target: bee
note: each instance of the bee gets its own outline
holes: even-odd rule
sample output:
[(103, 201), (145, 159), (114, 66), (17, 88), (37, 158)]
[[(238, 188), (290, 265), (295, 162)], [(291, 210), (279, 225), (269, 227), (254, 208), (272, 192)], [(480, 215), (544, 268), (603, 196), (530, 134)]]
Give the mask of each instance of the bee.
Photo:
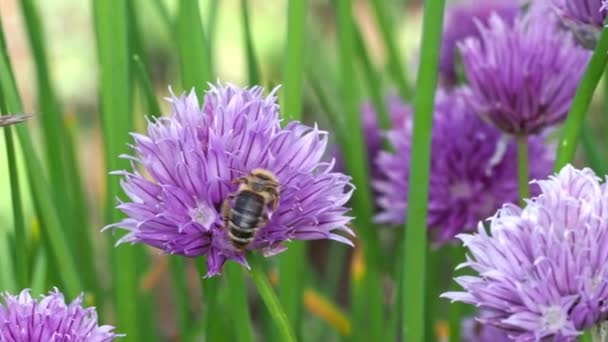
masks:
[[(258, 229), (268, 223), (269, 219), (268, 214), (268, 208), (271, 207), (273, 211), (277, 209), (280, 192), (280, 185), (276, 176), (271, 172), (265, 169), (257, 168), (251, 171), (248, 175), (238, 178), (233, 181), (234, 184), (239, 184), (237, 191), (227, 196), (223, 203), (222, 210), (224, 225), (228, 230), (228, 235), (235, 249), (239, 251), (244, 251), (247, 246), (255, 239), (255, 235)], [(234, 201), (233, 207), (229, 204)]]

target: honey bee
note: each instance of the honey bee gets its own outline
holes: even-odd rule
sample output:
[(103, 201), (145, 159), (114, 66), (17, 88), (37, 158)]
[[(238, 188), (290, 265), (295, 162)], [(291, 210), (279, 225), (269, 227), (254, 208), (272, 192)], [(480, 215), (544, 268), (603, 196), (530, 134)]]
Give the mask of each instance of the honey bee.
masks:
[[(274, 210), (277, 208), (279, 199), (279, 183), (277, 178), (272, 172), (259, 168), (255, 168), (248, 175), (238, 178), (233, 181), (234, 184), (239, 184), (237, 191), (231, 194), (224, 200), (222, 208), (222, 214), (224, 222), (224, 226), (228, 229), (228, 235), (235, 249), (239, 251), (243, 251), (255, 239), (255, 235), (258, 229), (268, 223), (268, 206)], [(229, 205), (233, 201), (233, 206)]]

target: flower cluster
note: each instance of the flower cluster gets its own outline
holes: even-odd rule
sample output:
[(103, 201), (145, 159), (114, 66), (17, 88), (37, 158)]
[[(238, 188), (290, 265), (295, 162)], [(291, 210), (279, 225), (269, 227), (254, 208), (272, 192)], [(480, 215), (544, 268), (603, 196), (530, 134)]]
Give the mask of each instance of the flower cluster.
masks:
[(519, 11), (519, 7), (517, 1), (507, 0), (489, 0), (481, 1), (473, 0), (455, 6), (449, 9), (442, 40), (439, 68), (442, 83), (447, 86), (451, 86), (457, 84), (457, 68), (459, 61), (457, 43), (468, 37), (479, 37), (480, 34), (479, 25), (486, 25), (491, 15), (493, 14), (497, 15), (505, 21), (508, 25), (512, 25)]
[(261, 88), (240, 89), (231, 85), (223, 86), (212, 86), (206, 94), (201, 109), (194, 91), (187, 96), (170, 98), (173, 110), (171, 117), (149, 123), (147, 135), (133, 134), (135, 156), (128, 157), (134, 161), (133, 170), (116, 172), (123, 177), (122, 186), (129, 199), (118, 206), (128, 217), (112, 226), (125, 229), (129, 232), (118, 242), (141, 242), (171, 253), (190, 257), (207, 256), (208, 277), (220, 273), (224, 262), (229, 259), (247, 266), (245, 253), (234, 248), (229, 239), (221, 212), (223, 201), (238, 189), (234, 180), (250, 173), (253, 169), (262, 168), (276, 175), (280, 184), (280, 199), (275, 210), (270, 209), (269, 222), (260, 228), (248, 249), (260, 249), (267, 255), (282, 252), (285, 242), (291, 240), (331, 239), (350, 244), (350, 240), (337, 232), (352, 233), (345, 225), (352, 219), (346, 215), (349, 209), (345, 206), (353, 190), (349, 177), (332, 171), (333, 163), (321, 161), (327, 145), (327, 133), (292, 121), (282, 129), (274, 91), (264, 99)]
[(491, 17), (487, 26), (480, 27), (480, 38), (467, 38), (460, 46), (466, 77), (469, 82), (475, 110), (505, 132), (516, 135), (534, 134), (549, 126), (559, 123), (565, 119), (578, 84), (590, 56), (590, 52), (576, 45), (570, 34), (558, 28), (557, 20), (552, 15), (541, 15), (535, 12), (517, 20), (513, 26), (496, 15)]
[(114, 327), (107, 325), (99, 326), (96, 313), (94, 308), (82, 308), (82, 296), (78, 297), (68, 305), (65, 301), (64, 296), (56, 289), (47, 296), (42, 296), (38, 301), (33, 298), (28, 290), (24, 290), (18, 295), (2, 294), (4, 305), (0, 304), (0, 342), (48, 342), (106, 342), (111, 341), (121, 336), (113, 332)]
[(453, 300), (473, 304), (488, 310), (490, 315), (479, 319), (485, 323), (508, 330), (511, 336), (522, 341), (539, 340), (548, 337), (558, 340), (570, 340), (579, 335), (581, 331), (608, 318), (608, 189), (590, 169), (577, 170), (568, 164), (555, 176), (538, 182), (542, 194), (529, 200), (525, 209), (508, 203), (489, 220), (489, 232), (480, 222), (477, 234), (463, 234), (459, 236), (469, 251), (469, 258), (462, 266), (470, 267), (477, 275), (459, 276), (456, 280), (463, 288), (465, 292), (450, 292), (442, 295)]
[[(480, 119), (467, 100), (462, 90), (457, 90), (450, 93), (438, 92), (433, 125), (431, 154), (428, 226), (434, 234), (435, 241), (441, 242), (452, 239), (455, 235), (468, 229), (474, 229), (478, 221), (484, 219), (490, 215), (504, 203), (517, 201), (518, 195), (516, 162), (516, 148), (514, 142), (492, 126)], [(378, 200), (380, 212), (376, 217), (376, 222), (399, 224), (405, 223), (411, 147), (412, 119), (411, 114), (402, 124), (394, 127), (388, 134), (388, 138), (394, 147), (394, 152), (382, 151), (375, 162), (383, 174), (383, 178), (377, 180), (372, 184), (379, 195)], [(531, 165), (530, 174), (532, 178), (544, 177), (550, 173), (552, 162), (551, 149), (544, 144), (541, 137), (529, 137), (530, 155), (534, 161)]]

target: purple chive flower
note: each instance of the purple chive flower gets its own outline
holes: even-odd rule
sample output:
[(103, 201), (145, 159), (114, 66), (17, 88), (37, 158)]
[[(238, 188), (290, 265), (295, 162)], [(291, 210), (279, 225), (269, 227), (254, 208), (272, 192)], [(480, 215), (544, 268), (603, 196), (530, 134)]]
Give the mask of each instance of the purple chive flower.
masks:
[(482, 39), (468, 38), (460, 45), (466, 76), (472, 90), (473, 105), (478, 112), (503, 131), (516, 135), (534, 134), (549, 126), (559, 123), (565, 119), (577, 86), (591, 53), (576, 45), (570, 33), (558, 29), (555, 18), (550, 15), (529, 15), (519, 20), (512, 26), (494, 14), (486, 26), (480, 27)]
[(457, 43), (468, 37), (480, 37), (479, 24), (486, 25), (491, 15), (495, 14), (504, 19), (508, 25), (512, 25), (519, 11), (519, 7), (517, 1), (511, 0), (473, 0), (460, 4), (456, 5), (448, 9), (446, 23), (442, 40), (439, 68), (442, 82), (447, 86), (451, 86), (457, 84), (457, 73), (456, 68), (459, 61), (457, 49)]
[[(370, 173), (373, 179), (381, 176), (380, 170), (375, 167), (374, 161), (382, 149), (383, 143), (383, 134), (379, 125), (378, 114), (372, 103), (366, 102), (361, 107), (363, 131), (366, 145), (368, 159), (370, 163)], [(404, 103), (397, 95), (391, 95), (387, 97), (386, 106), (391, 123), (391, 127), (397, 127), (403, 124), (407, 118), (412, 116), (411, 108)]]
[[(442, 92), (438, 93), (435, 108), (432, 136), (428, 217), (428, 226), (436, 241), (441, 243), (451, 239), (457, 234), (469, 229), (474, 229), (478, 221), (489, 216), (505, 202), (518, 201), (516, 158), (516, 147), (514, 141), (489, 124), (480, 119), (468, 103), (461, 90), (455, 90), (449, 94)], [(412, 116), (402, 125), (388, 132), (388, 137), (394, 148), (394, 152), (381, 151), (376, 161), (385, 178), (374, 180), (373, 185), (379, 195), (377, 201), (380, 211), (375, 220), (380, 223), (403, 224), (406, 218), (412, 127)], [(543, 177), (550, 173), (553, 159), (550, 148), (544, 145), (541, 137), (529, 137), (530, 160), (532, 160), (530, 174), (532, 178)]]
[(589, 49), (595, 48), (606, 16), (606, 2), (601, 0), (551, 0), (553, 9), (561, 19), (561, 23), (571, 31), (575, 36), (578, 42), (583, 46)]
[(69, 304), (66, 303), (63, 295), (56, 289), (46, 296), (42, 296), (38, 301), (33, 298), (28, 290), (23, 290), (19, 295), (15, 296), (5, 293), (1, 295), (4, 304), (0, 304), (0, 341), (5, 342), (99, 342), (111, 341), (121, 336), (113, 332), (114, 327), (107, 325), (99, 326), (96, 312), (94, 308), (82, 308), (82, 294)]
[(468, 267), (478, 274), (457, 277), (456, 281), (463, 287), (464, 292), (449, 292), (442, 295), (447, 298), (475, 305), (491, 312), (491, 316), (480, 318), (483, 322), (512, 331), (511, 335), (519, 341), (537, 341), (546, 337), (558, 340), (574, 340), (582, 331), (603, 321), (608, 317), (608, 209), (608, 187), (589, 169), (578, 170), (568, 165), (555, 176), (537, 182), (541, 189), (541, 194), (527, 201), (527, 205), (524, 209), (512, 204), (507, 204), (490, 219), (488, 232), (481, 222), (476, 234), (463, 234), (459, 236), (469, 253), (467, 261), (458, 267)]
[(280, 198), (277, 209), (270, 213), (270, 221), (258, 231), (255, 240), (247, 249), (262, 250), (267, 256), (284, 250), (284, 241), (295, 240), (331, 239), (351, 245), (351, 241), (337, 232), (353, 234), (346, 224), (352, 219), (345, 214), (350, 210), (345, 206), (353, 191), (349, 176), (331, 171), (334, 163), (321, 161), (327, 145), (327, 132), (292, 121), (282, 128), (274, 91), (264, 99), (262, 88), (240, 89), (232, 85), (212, 87), (206, 94), (201, 108), (194, 91), (187, 96), (169, 98), (172, 105), (172, 116), (148, 123), (148, 135), (133, 134), (135, 156), (129, 157), (134, 163), (132, 171), (121, 171), (116, 173), (123, 176), (122, 186), (129, 199), (117, 207), (129, 217), (110, 226), (122, 228), (129, 232), (118, 242), (145, 243), (169, 253), (192, 257), (207, 256), (208, 276), (219, 274), (227, 258), (247, 266), (245, 254), (235, 249), (229, 240), (221, 213), (222, 202), (239, 187), (231, 182), (256, 168), (263, 168), (275, 174), (280, 182)]

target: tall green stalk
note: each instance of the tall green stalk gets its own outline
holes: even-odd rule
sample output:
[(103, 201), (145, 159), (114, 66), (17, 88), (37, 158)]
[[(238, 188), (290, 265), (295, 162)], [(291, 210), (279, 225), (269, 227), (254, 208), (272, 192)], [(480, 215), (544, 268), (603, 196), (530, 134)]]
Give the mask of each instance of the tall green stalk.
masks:
[[(4, 132), (8, 167), (9, 171), (10, 187), (13, 216), (13, 222), (15, 238), (15, 245), (16, 253), (14, 253), (15, 259), (15, 270), (18, 288), (25, 288), (29, 287), (29, 273), (28, 250), (26, 240), (26, 230), (24, 221), (22, 200), (21, 199), (19, 175), (14, 142), (11, 127), (1, 128)], [(4, 113), (6, 107), (1, 100), (0, 109)]]
[[(82, 290), (81, 281), (64, 235), (61, 226), (54, 202), (50, 195), (51, 191), (44, 175), (39, 171), (44, 169), (36, 154), (28, 128), (24, 125), (17, 125), (16, 128), (25, 162), (27, 166), (28, 176), (33, 198), (41, 217), (41, 226), (48, 238), (45, 242), (49, 248), (54, 265), (62, 270), (60, 277), (64, 291), (68, 297), (75, 298)], [(18, 92), (5, 43), (4, 34), (0, 22), (0, 95), (6, 107), (2, 112), (17, 113), (23, 113), (22, 103)]]
[(207, 82), (211, 81), (211, 71), (210, 54), (203, 29), (198, 2), (195, 0), (184, 0), (179, 2), (178, 15), (176, 22), (177, 28), (177, 41), (181, 71), (182, 82), (184, 89), (188, 91), (194, 86), (200, 99), (204, 91), (207, 87)]
[[(287, 10), (287, 34), (283, 72), (283, 86), (282, 90), (283, 96), (282, 115), (285, 124), (292, 120), (300, 121), (302, 110), (303, 75), (305, 48), (306, 15), (307, 11), (306, 0), (289, 0)], [(278, 288), (279, 298), (288, 317), (297, 334), (300, 330), (303, 291), (305, 279), (306, 253), (306, 245), (302, 242), (291, 242), (288, 250), (279, 257), (279, 283)]]
[(365, 150), (361, 120), (358, 108), (358, 98), (354, 65), (355, 61), (351, 0), (337, 0), (340, 77), (341, 81), (341, 97), (343, 101), (343, 110), (345, 117), (345, 131), (349, 135), (348, 146), (342, 146), (342, 151), (348, 171), (352, 175), (354, 184), (356, 188), (353, 199), (353, 209), (357, 216), (354, 224), (357, 229), (360, 247), (363, 251), (365, 266), (365, 271), (361, 280), (366, 296), (360, 296), (356, 295), (358, 291), (353, 291), (354, 321), (354, 330), (353, 335), (356, 339), (377, 341), (381, 339), (383, 334), (384, 315), (382, 305), (382, 295), (379, 272), (381, 261), (381, 253), (378, 235), (376, 230), (372, 223), (373, 208), (371, 192), (369, 187), (368, 160)]
[[(133, 129), (133, 117), (131, 113), (129, 88), (130, 82), (128, 32), (126, 2), (119, 0), (108, 0), (106, 1), (93, 1), (93, 5), (98, 51), (101, 98), (101, 120), (105, 149), (106, 172), (129, 168), (129, 162), (118, 157), (122, 154), (128, 152), (126, 143), (130, 133)], [(126, 335), (127, 341), (139, 341), (137, 293), (137, 288), (135, 250), (136, 246), (122, 246), (115, 248), (111, 247), (114, 296), (115, 300), (117, 320), (121, 323), (121, 329)], [(117, 222), (123, 217), (115, 207), (115, 200), (121, 193), (118, 177), (111, 177), (107, 180), (106, 189), (106, 222)], [(121, 234), (113, 235), (114, 240), (120, 238)]]
[(528, 140), (527, 136), (519, 136), (515, 139), (517, 139), (518, 173), (518, 180), (520, 204), (523, 207), (525, 203), (524, 199), (529, 198), (530, 191), (529, 188), (529, 169), (528, 144)]
[(259, 85), (261, 81), (261, 77), (260, 73), (253, 43), (253, 40), (250, 23), (249, 0), (241, 0), (241, 9), (243, 28), (244, 39), (247, 65), (248, 78), (250, 86)]
[(574, 157), (585, 117), (592, 100), (594, 92), (602, 75), (608, 61), (608, 30), (603, 29), (596, 47), (581, 81), (578, 87), (565, 123), (562, 130), (558, 147), (554, 170), (559, 171), (562, 167), (571, 162)]
[(408, 201), (405, 242), (405, 253), (402, 288), (403, 294), (404, 325), (403, 326), (404, 340), (410, 342), (420, 342), (425, 341), (425, 295), (427, 232), (427, 218), (430, 164), (432, 123), (440, 46), (445, 0), (427, 0), (425, 4), (421, 53), (414, 105), (414, 124), (412, 142), (412, 150), (408, 191)]
[(285, 342), (295, 342), (296, 338), (290, 324), (287, 316), (284, 311), (265, 274), (264, 273), (264, 269), (262, 264), (261, 257), (257, 255), (254, 255), (249, 259), (251, 264), (251, 270), (250, 274), (263, 301), (274, 321), (277, 326), (277, 332), (280, 338), (279, 340)]
[(32, 0), (22, 0), (21, 4), (33, 56), (35, 61), (38, 89), (38, 106), (41, 112), (37, 116), (41, 122), (45, 140), (44, 145), (49, 167), (51, 186), (57, 203), (61, 203), (61, 208), (58, 212), (63, 224), (70, 247), (78, 257), (76, 263), (86, 288), (93, 291), (97, 297), (100, 293), (94, 261), (94, 252), (90, 228), (87, 221), (87, 209), (74, 142), (64, 119), (63, 112), (56, 94), (52, 85), (40, 17), (36, 7)]
[(394, 34), (389, 10), (390, 2), (385, 0), (372, 0), (376, 21), (380, 29), (384, 44), (388, 54), (388, 64), (390, 75), (395, 82), (402, 98), (405, 101), (411, 100), (412, 92), (406, 77), (406, 72), (402, 64), (404, 60), (400, 55)]

